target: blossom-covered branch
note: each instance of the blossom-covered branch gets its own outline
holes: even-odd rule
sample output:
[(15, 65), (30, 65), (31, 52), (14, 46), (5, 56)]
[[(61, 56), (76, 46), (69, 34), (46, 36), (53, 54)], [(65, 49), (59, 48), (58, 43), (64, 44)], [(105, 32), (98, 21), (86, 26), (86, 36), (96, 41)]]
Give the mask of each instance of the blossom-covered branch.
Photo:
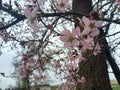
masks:
[[(12, 22), (7, 24), (7, 25), (2, 26), (2, 28), (0, 25), (0, 30), (3, 30), (8, 28), (14, 25), (20, 21), (22, 21), (26, 19), (26, 16), (21, 14), (17, 14), (19, 13), (14, 11), (15, 10), (9, 10), (11, 9), (4, 7), (1, 3), (0, 5), (0, 10), (1, 10), (8, 13), (12, 16), (16, 18), (16, 20)], [(68, 16), (74, 16), (74, 15), (79, 17), (80, 16), (84, 16), (89, 17), (89, 15), (84, 15), (86, 14), (71, 11), (67, 12), (63, 12), (51, 13), (47, 13), (41, 12), (37, 11), (39, 12), (35, 12), (38, 13), (38, 18), (41, 17), (55, 17)], [(120, 24), (120, 20), (119, 19), (117, 20), (113, 20), (110, 18), (105, 18), (99, 19), (101, 18), (96, 18), (96, 19), (104, 21), (113, 23), (118, 24)]]

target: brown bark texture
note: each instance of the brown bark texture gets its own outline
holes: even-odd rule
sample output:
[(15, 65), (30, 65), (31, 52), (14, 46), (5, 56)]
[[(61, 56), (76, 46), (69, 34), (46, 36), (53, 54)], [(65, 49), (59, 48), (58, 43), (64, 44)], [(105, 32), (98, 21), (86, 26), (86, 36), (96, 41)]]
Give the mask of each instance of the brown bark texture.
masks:
[[(107, 58), (106, 56), (105, 49), (106, 47), (105, 46), (106, 42), (104, 40), (104, 39), (99, 42), (101, 46), (101, 54), (100, 52), (97, 56), (93, 56), (93, 54), (87, 62), (80, 63), (79, 66), (80, 64), (80, 69), (79, 74), (80, 76), (84, 76), (86, 79), (86, 83), (84, 84), (79, 83), (76, 88), (76, 90), (112, 90), (110, 83), (109, 77), (108, 74), (107, 66), (106, 62)], [(93, 9), (92, 4), (92, 0), (73, 0), (73, 6), (72, 4), (73, 10), (73, 11), (78, 12), (83, 13), (88, 15), (91, 10)], [(80, 25), (77, 23), (79, 23), (77, 19), (76, 20), (76, 16), (74, 16), (75, 22), (75, 26), (76, 26)], [(102, 37), (102, 33), (101, 32), (99, 37)], [(81, 18), (80, 16), (79, 18)]]

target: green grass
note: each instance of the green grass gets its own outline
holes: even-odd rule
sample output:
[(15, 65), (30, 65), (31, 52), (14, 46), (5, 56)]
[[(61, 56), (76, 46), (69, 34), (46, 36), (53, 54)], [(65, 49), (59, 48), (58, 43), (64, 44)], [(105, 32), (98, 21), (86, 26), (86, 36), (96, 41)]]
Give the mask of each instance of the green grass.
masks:
[[(113, 90), (120, 90), (120, 85), (117, 84), (113, 84), (115, 85), (112, 85)], [(58, 88), (57, 84), (56, 86), (52, 86), (52, 89), (50, 90), (56, 90)]]
[(118, 85), (112, 85), (113, 90), (120, 90), (120, 86)]

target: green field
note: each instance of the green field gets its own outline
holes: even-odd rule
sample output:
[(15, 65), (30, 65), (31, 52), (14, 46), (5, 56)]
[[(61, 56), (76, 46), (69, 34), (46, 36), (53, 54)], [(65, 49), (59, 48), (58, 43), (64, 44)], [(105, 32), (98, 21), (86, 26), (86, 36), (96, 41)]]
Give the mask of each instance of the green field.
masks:
[[(120, 85), (116, 84), (112, 85), (113, 90), (120, 90)], [(52, 86), (51, 90), (57, 90), (55, 89), (59, 86)]]
[(114, 85), (112, 86), (113, 90), (120, 90), (120, 86), (118, 85)]

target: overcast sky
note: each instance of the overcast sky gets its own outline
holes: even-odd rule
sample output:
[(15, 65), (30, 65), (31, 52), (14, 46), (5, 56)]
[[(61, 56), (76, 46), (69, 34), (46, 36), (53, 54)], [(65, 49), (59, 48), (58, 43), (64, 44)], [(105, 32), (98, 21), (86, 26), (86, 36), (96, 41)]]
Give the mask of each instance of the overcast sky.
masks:
[[(7, 51), (6, 49), (6, 53), (4, 50), (4, 55), (3, 53), (0, 57), (0, 72), (4, 72), (6, 76), (10, 76), (10, 74), (14, 71), (14, 67), (12, 65), (13, 57), (15, 57), (15, 52), (13, 51)], [(2, 88), (2, 90), (3, 90), (11, 84), (13, 85), (16, 83), (13, 81), (16, 81), (10, 78), (6, 78), (1, 75), (0, 76), (0, 88)]]

